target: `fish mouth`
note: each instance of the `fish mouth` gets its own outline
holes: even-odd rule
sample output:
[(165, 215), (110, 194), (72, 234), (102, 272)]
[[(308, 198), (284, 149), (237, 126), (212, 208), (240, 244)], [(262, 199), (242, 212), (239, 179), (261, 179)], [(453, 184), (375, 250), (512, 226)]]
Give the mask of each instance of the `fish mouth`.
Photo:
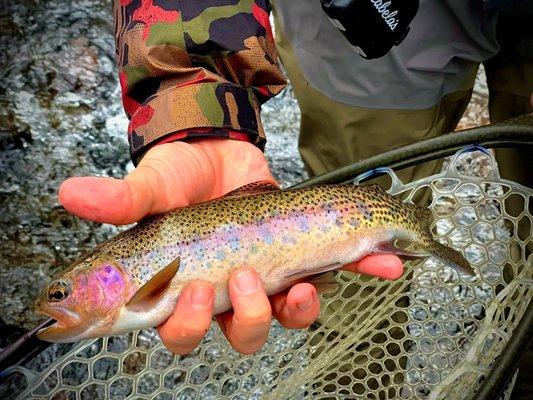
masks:
[(62, 343), (78, 341), (82, 333), (86, 331), (86, 327), (83, 323), (78, 313), (63, 307), (57, 306), (53, 307), (47, 306), (40, 306), (35, 309), (37, 314), (46, 315), (55, 320), (53, 324), (38, 331), (36, 335), (41, 340)]
[(66, 327), (57, 322), (49, 326), (39, 330), (36, 334), (38, 339), (51, 342), (58, 343), (65, 343), (74, 342), (86, 338), (83, 334), (86, 330), (83, 326)]

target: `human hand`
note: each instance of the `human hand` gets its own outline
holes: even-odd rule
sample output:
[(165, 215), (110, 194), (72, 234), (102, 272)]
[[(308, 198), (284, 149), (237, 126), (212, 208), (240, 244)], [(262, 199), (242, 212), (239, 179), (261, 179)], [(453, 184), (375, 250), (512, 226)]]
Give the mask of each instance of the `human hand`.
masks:
[[(123, 179), (88, 177), (69, 178), (61, 186), (59, 192), (60, 203), (70, 212), (88, 220), (116, 224), (128, 224), (139, 220), (143, 217), (219, 197), (228, 192), (252, 182), (269, 181), (275, 183), (263, 153), (252, 144), (233, 140), (205, 139), (193, 143), (177, 142), (158, 145), (149, 150), (136, 169)], [(254, 353), (266, 342), (272, 316), (276, 317), (286, 328), (303, 328), (309, 326), (319, 315), (319, 303), (315, 288), (310, 283), (299, 283), (286, 292), (267, 297), (256, 273), (252, 270), (238, 270), (232, 276), (228, 285), (233, 311), (217, 316), (221, 328), (234, 348), (243, 353)], [(190, 352), (199, 344), (210, 324), (213, 312), (214, 287), (210, 284), (202, 281), (192, 283), (183, 289), (172, 316), (158, 328), (164, 344), (173, 352), (183, 354)], [(394, 279), (402, 274), (402, 263), (396, 256), (374, 255), (344, 268), (356, 272)]]
[(59, 201), (70, 212), (85, 219), (118, 225), (136, 222), (146, 216), (161, 213), (175, 208), (182, 207), (223, 196), (226, 193), (249, 183), (260, 181), (275, 181), (270, 172), (264, 155), (256, 146), (242, 141), (219, 139), (204, 139), (193, 143), (175, 142), (158, 145), (149, 150), (134, 170), (123, 179), (118, 179), (103, 177), (78, 177), (67, 179), (59, 188)]

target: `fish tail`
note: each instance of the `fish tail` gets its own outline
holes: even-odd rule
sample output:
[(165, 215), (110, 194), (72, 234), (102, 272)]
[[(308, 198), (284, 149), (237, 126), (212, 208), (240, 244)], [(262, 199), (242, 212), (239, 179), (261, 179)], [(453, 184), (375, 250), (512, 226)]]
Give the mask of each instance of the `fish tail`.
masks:
[(430, 226), (433, 219), (433, 215), (430, 209), (413, 204), (409, 204), (415, 222), (422, 226), (424, 231), (422, 236), (427, 238), (426, 240), (422, 240), (421, 247), (427, 252), (445, 264), (455, 269), (456, 271), (465, 273), (471, 275), (477, 274), (470, 264), (459, 251), (455, 250), (434, 240), (431, 231)]
[(456, 271), (465, 273), (473, 276), (477, 273), (474, 270), (471, 265), (464, 257), (460, 252), (433, 240), (425, 246), (426, 251), (443, 263), (455, 269)]

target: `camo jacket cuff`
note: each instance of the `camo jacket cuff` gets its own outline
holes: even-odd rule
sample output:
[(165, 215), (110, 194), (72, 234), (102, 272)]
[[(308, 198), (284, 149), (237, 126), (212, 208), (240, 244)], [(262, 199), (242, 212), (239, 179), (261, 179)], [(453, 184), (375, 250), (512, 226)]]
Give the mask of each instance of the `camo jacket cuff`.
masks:
[(285, 85), (285, 79), (279, 68), (268, 16), (268, 0), (204, 0), (200, 1), (156, 0), (115, 0), (115, 15), (117, 59), (124, 108), (130, 120), (128, 135), (132, 160), (136, 163), (149, 148), (157, 143), (203, 137), (222, 137), (248, 141), (262, 148), (266, 140), (260, 119), (260, 104), (281, 91)]
[[(128, 131), (132, 158), (136, 160), (149, 148), (169, 134), (176, 140), (184, 140), (190, 138), (211, 137), (243, 138), (263, 148), (265, 140), (265, 135), (261, 124), (259, 112), (260, 106), (252, 90), (226, 83), (203, 83), (170, 89), (160, 93), (135, 111), (131, 118)], [(242, 137), (229, 135), (229, 131), (235, 131), (246, 134)], [(227, 135), (222, 131), (228, 131)]]

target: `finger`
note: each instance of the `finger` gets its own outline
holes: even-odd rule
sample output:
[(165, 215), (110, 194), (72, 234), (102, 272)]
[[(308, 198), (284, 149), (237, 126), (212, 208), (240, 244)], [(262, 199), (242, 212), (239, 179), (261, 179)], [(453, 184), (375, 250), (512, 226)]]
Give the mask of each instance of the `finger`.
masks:
[(244, 354), (250, 354), (255, 352), (261, 348), (267, 339), (271, 321), (271, 308), (270, 303), (256, 272), (252, 270), (246, 269), (234, 273), (230, 278), (229, 285), (229, 293), (233, 309), (233, 314), (230, 313), (222, 314), (218, 319), (222, 329), (228, 340), (234, 349)]
[(290, 289), (288, 293), (282, 293), (274, 295), (271, 299), (273, 313), (277, 320), (285, 327), (289, 329), (301, 329), (310, 326), (318, 317), (320, 313), (320, 305), (315, 287), (309, 283), (302, 283), (294, 286)]
[(397, 256), (390, 254), (371, 254), (356, 262), (343, 266), (343, 269), (367, 275), (370, 275), (386, 279), (397, 279), (403, 275), (403, 263)]
[(214, 289), (212, 285), (206, 282), (195, 282), (186, 286), (182, 292), (173, 313), (166, 322), (158, 327), (159, 332), (162, 342), (171, 352), (183, 355), (188, 353), (198, 346), (209, 328), (213, 314), (214, 304)]
[(191, 200), (199, 201), (209, 198), (208, 189), (213, 178), (212, 170), (205, 154), (188, 144), (179, 142), (159, 145), (151, 149), (141, 161), (137, 168), (124, 179), (85, 177), (68, 179), (59, 188), (59, 201), (70, 212), (86, 219), (113, 224), (126, 224), (138, 221), (148, 215), (191, 204)]

